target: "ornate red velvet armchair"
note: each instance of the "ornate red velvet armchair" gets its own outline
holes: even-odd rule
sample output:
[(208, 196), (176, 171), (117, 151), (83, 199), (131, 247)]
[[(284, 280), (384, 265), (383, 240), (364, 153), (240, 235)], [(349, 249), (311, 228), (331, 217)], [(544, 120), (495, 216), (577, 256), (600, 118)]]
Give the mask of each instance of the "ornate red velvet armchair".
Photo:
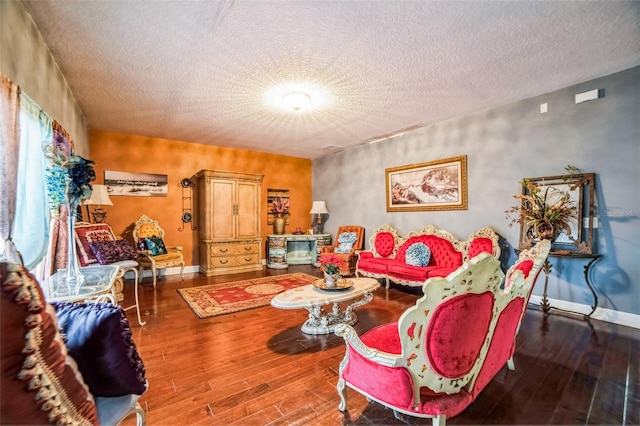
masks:
[[(364, 228), (360, 226), (342, 226), (338, 228), (336, 239), (333, 246), (328, 246), (324, 247), (320, 256), (322, 259), (322, 256), (331, 253), (342, 259), (342, 266), (340, 266), (340, 274), (344, 276), (349, 276), (354, 274), (358, 257), (357, 251), (362, 250), (364, 242)], [(340, 251), (342, 242), (341, 240), (346, 241), (347, 247), (345, 250)], [(355, 242), (353, 238), (349, 239), (355, 233)]]
[[(505, 275), (501, 270), (499, 260), (487, 253), (482, 253), (464, 264), (446, 278), (428, 279), (423, 288), (424, 295), (395, 322), (379, 326), (359, 337), (354, 329), (348, 325), (337, 327), (335, 333), (345, 339), (346, 353), (340, 367), (337, 388), (341, 398), (340, 410), (346, 410), (346, 385), (393, 410), (396, 416), (400, 413), (423, 418), (433, 418), (433, 425), (444, 425), (447, 419), (462, 412), (506, 363), (510, 369), (514, 368), (512, 358), (515, 348), (515, 339), (536, 276), (548, 255), (550, 244), (545, 240), (530, 250), (523, 252), (515, 265), (508, 270), (505, 286), (501, 286)], [(531, 266), (523, 267), (522, 261)]]

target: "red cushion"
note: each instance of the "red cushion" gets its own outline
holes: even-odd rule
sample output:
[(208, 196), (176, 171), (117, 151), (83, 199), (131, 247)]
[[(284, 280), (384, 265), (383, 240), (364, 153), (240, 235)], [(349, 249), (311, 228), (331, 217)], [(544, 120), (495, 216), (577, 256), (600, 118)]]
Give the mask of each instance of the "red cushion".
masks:
[(393, 234), (389, 232), (381, 232), (376, 235), (375, 242), (375, 249), (378, 254), (383, 257), (387, 257), (391, 255), (395, 247), (395, 238)]
[(372, 257), (374, 258), (361, 258), (358, 263), (358, 269), (361, 270), (373, 273), (383, 274), (387, 273), (388, 266), (391, 261), (390, 259)]
[(468, 258), (471, 259), (481, 253), (486, 252), (492, 255), (493, 251), (493, 243), (491, 239), (482, 237), (481, 238), (477, 238), (472, 241), (469, 246), (468, 251)]
[[(465, 294), (446, 301), (440, 304), (433, 313), (425, 338), (425, 344), (430, 364), (437, 373), (448, 378), (455, 378), (463, 376), (470, 371), (479, 355), (487, 334), (493, 311), (493, 295), (490, 291), (480, 294)], [(460, 324), (467, 324), (461, 328)]]
[(361, 340), (369, 347), (393, 354), (401, 355), (401, 343), (398, 331), (398, 326), (397, 322), (386, 324), (373, 328), (361, 336)]
[(0, 367), (2, 388), (0, 394), (0, 418), (3, 424), (97, 424), (98, 420), (93, 398), (84, 382), (75, 362), (67, 353), (67, 349), (58, 330), (57, 318), (52, 306), (46, 303), (40, 287), (33, 277), (20, 266), (0, 262), (0, 280), (1, 284), (0, 311), (1, 322), (0, 343)]
[(405, 279), (409, 280), (418, 281), (426, 281), (429, 271), (433, 269), (439, 268), (435, 266), (427, 266), (423, 267), (408, 265), (404, 263), (398, 261), (394, 261), (389, 264), (388, 271), (389, 276), (393, 278)]
[(526, 279), (529, 275), (534, 265), (534, 261), (530, 259), (527, 259), (520, 262), (515, 266), (514, 270), (518, 270), (522, 271), (523, 274)]
[(454, 268), (444, 268), (436, 266), (419, 267), (415, 266), (407, 265), (398, 261), (389, 262), (388, 272), (389, 278), (404, 279), (402, 280), (421, 282), (433, 277), (445, 277), (457, 269)]

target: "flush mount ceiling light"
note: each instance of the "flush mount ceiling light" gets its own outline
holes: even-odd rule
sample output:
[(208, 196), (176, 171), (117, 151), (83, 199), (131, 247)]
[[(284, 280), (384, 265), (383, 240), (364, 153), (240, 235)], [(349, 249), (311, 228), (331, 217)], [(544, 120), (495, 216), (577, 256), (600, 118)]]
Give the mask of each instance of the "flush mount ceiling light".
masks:
[(327, 91), (324, 87), (311, 83), (290, 83), (274, 87), (266, 91), (264, 97), (264, 102), (277, 109), (298, 113), (306, 112), (319, 109), (327, 104), (328, 95)]
[(293, 92), (286, 93), (281, 97), (284, 104), (294, 111), (299, 111), (308, 107), (311, 101), (311, 97), (307, 93), (295, 91)]

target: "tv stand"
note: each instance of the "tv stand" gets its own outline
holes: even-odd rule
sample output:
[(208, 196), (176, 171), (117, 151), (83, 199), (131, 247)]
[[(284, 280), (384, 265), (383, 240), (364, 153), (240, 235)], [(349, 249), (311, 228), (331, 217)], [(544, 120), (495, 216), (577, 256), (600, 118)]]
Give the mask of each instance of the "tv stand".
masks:
[(290, 265), (301, 264), (311, 264), (315, 266), (319, 266), (318, 260), (320, 252), (325, 245), (331, 245), (331, 234), (318, 234), (314, 235), (300, 234), (283, 234), (281, 235), (271, 234), (267, 236), (267, 268), (279, 269), (286, 268)]

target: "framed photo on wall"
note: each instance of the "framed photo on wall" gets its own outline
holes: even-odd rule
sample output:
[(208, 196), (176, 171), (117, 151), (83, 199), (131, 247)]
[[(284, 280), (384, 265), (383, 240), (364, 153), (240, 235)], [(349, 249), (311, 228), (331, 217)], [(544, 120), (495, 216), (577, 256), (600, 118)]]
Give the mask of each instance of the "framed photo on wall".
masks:
[(109, 196), (153, 196), (166, 197), (168, 194), (168, 176), (164, 174), (133, 173), (117, 171), (104, 171), (104, 181), (108, 190)]
[(466, 155), (423, 163), (385, 169), (387, 212), (416, 211), (459, 210), (468, 209), (467, 192), (467, 170)]

